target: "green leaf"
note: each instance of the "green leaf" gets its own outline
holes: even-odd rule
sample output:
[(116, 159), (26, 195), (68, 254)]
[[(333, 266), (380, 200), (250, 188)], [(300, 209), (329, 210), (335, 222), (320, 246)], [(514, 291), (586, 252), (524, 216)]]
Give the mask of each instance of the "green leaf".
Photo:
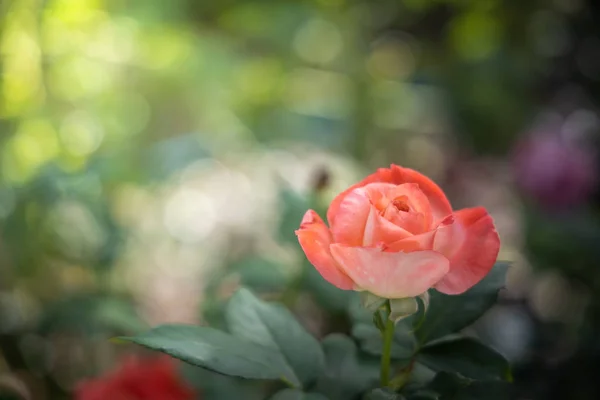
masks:
[[(352, 327), (352, 336), (356, 338), (360, 343), (361, 349), (366, 353), (378, 356), (382, 354), (383, 344), (381, 333), (376, 327), (371, 324), (358, 323)], [(416, 349), (416, 341), (414, 335), (409, 331), (409, 327), (401, 321), (396, 327), (394, 334), (394, 340), (392, 344), (391, 354), (393, 359), (407, 359), (412, 356)]]
[(275, 291), (284, 289), (289, 283), (291, 275), (286, 273), (282, 265), (267, 259), (256, 257), (250, 257), (239, 261), (230, 266), (231, 269), (239, 274), (241, 285), (248, 287), (258, 291)]
[(245, 400), (262, 400), (265, 398), (263, 386), (265, 382), (245, 379), (229, 376), (214, 372), (204, 368), (197, 367), (187, 363), (182, 363), (179, 369), (182, 375), (190, 385), (192, 385), (201, 395), (202, 400), (242, 399)]
[(306, 393), (296, 389), (284, 389), (273, 396), (269, 400), (329, 400), (321, 394), (317, 393)]
[(240, 289), (231, 299), (227, 309), (226, 316), (230, 330), (234, 335), (265, 347), (281, 355), (293, 376), (290, 382), (297, 385), (310, 383), (319, 376), (325, 365), (325, 359), (323, 351), (318, 341), (306, 331), (286, 308), (279, 304), (268, 303), (260, 300), (246, 289)]
[[(513, 386), (507, 382), (499, 381), (475, 381), (452, 373), (440, 372), (436, 376), (426, 389), (421, 392), (418, 392), (409, 400), (430, 398), (438, 400), (479, 400), (483, 399), (488, 400), (504, 400), (513, 398)], [(436, 397), (431, 393), (433, 392), (438, 396)]]
[(392, 391), (392, 390), (385, 388), (377, 388), (367, 394), (365, 398), (367, 400), (404, 400), (404, 397), (401, 395)]
[(426, 366), (436, 371), (453, 372), (457, 372), (466, 377), (474, 379), (485, 380), (492, 380), (496, 379), (511, 380), (510, 366), (507, 360), (500, 354), (478, 341), (472, 338), (459, 338), (455, 339), (439, 341), (426, 346), (421, 349), (417, 359)]
[(353, 340), (341, 334), (331, 334), (324, 339), (322, 343), (326, 357), (326, 368), (323, 374), (318, 379), (315, 390), (326, 395), (330, 400), (347, 400), (352, 399), (377, 384), (379, 369), (378, 361), (372, 362), (362, 360), (359, 356), (358, 350)]
[(451, 333), (457, 332), (470, 325), (483, 315), (487, 310), (496, 303), (498, 291), (505, 285), (505, 277), (509, 264), (498, 262), (482, 281), (463, 294), (453, 296), (445, 295), (434, 290), (430, 291), (430, 304), (424, 320), (417, 330), (416, 335), (420, 343), (424, 344)]
[(206, 368), (227, 375), (236, 376), (249, 379), (291, 379), (285, 374), (287, 366), (283, 361), (279, 353), (273, 351), (269, 348), (242, 340), (229, 334), (212, 328), (187, 325), (162, 325), (139, 335), (131, 337), (122, 337), (118, 339), (134, 342), (148, 348), (165, 353), (193, 365)]

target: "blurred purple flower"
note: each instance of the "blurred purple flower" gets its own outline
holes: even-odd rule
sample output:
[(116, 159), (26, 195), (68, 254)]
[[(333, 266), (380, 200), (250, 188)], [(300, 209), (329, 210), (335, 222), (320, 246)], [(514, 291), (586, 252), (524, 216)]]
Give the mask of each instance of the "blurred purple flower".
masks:
[(546, 208), (557, 209), (563, 209), (576, 206), (586, 201), (595, 189), (598, 177), (596, 164), (597, 160), (595, 153), (584, 147), (569, 140), (554, 129), (547, 129), (534, 131), (517, 145), (514, 158), (514, 171), (517, 184), (525, 193)]

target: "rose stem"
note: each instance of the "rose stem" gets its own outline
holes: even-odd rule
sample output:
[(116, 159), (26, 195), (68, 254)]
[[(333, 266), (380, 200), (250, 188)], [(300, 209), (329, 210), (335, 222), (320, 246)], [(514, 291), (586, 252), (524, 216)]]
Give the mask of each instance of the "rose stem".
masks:
[(381, 359), (380, 381), (382, 387), (388, 386), (389, 382), (390, 370), (391, 354), (391, 350), (394, 334), (394, 321), (390, 320), (389, 316), (390, 312), (390, 305), (387, 301), (386, 306), (388, 313), (386, 320), (385, 328), (383, 334), (383, 349)]

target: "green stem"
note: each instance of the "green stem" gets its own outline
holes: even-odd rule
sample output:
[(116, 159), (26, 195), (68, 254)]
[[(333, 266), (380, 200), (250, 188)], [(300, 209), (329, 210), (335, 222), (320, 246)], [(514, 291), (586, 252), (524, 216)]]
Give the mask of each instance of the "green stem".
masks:
[(382, 387), (388, 386), (389, 382), (390, 373), (391, 353), (392, 344), (394, 336), (394, 329), (395, 325), (393, 321), (389, 319), (388, 315), (383, 334), (383, 350), (381, 358), (380, 383)]

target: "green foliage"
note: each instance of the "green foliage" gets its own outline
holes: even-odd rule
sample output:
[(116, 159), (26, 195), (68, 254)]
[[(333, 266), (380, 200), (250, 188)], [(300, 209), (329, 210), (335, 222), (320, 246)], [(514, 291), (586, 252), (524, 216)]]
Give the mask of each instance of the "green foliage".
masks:
[(119, 339), (133, 342), (154, 350), (160, 351), (194, 365), (210, 369), (220, 373), (250, 379), (277, 379), (282, 378), (290, 380), (296, 379), (282, 359), (281, 355), (263, 346), (248, 342), (240, 338), (212, 328), (186, 325), (163, 325), (133, 337), (123, 337)]
[(290, 375), (286, 374), (286, 378), (296, 385), (309, 384), (322, 372), (325, 362), (323, 351), (317, 340), (307, 332), (296, 320), (287, 309), (280, 305), (267, 303), (259, 300), (249, 290), (241, 289), (233, 296), (228, 307), (226, 315), (230, 331), (236, 336), (265, 347), (271, 349), (273, 354), (281, 354), (285, 363), (285, 370), (290, 371)]
[(455, 373), (440, 372), (427, 387), (420, 391), (418, 391), (408, 397), (408, 400), (481, 400), (508, 400), (512, 398), (513, 388), (509, 383), (500, 381), (476, 381), (465, 378)]
[(506, 359), (495, 351), (474, 339), (458, 337), (445, 340), (438, 341), (421, 348), (417, 359), (422, 363), (435, 371), (456, 372), (468, 378), (484, 380), (502, 379), (511, 380), (510, 367)]
[(470, 325), (483, 315), (496, 302), (499, 289), (504, 288), (505, 277), (508, 267), (508, 263), (498, 262), (484, 279), (468, 291), (460, 295), (453, 296), (445, 295), (434, 290), (430, 291), (430, 306), (423, 321), (416, 332), (416, 336), (421, 344), (427, 343), (449, 334), (457, 332)]
[[(380, 332), (375, 326), (364, 323), (359, 323), (353, 326), (352, 335), (360, 342), (362, 350), (369, 354), (380, 356), (382, 352), (383, 341)], [(409, 331), (410, 327), (403, 323), (399, 323), (394, 332), (394, 340), (392, 344), (392, 357), (398, 359), (407, 359), (411, 357), (417, 348), (417, 344), (413, 333)]]
[[(465, 294), (453, 297), (441, 295), (432, 291), (427, 313), (423, 301), (419, 300), (420, 312), (397, 323), (391, 348), (392, 364), (390, 385), (386, 388), (376, 388), (379, 371), (378, 360), (383, 348), (382, 334), (378, 328), (368, 323), (367, 315), (352, 306), (347, 307), (354, 322), (352, 333), (360, 345), (360, 350), (351, 338), (339, 333), (327, 335), (320, 343), (301, 326), (288, 309), (281, 305), (262, 301), (246, 288), (238, 290), (226, 306), (225, 318), (230, 334), (213, 328), (178, 325), (161, 326), (138, 336), (123, 338), (153, 349), (164, 352), (194, 365), (229, 376), (217, 378), (230, 387), (225, 392), (213, 386), (213, 396), (232, 396), (238, 392), (239, 384), (235, 377), (270, 381), (278, 379), (293, 387), (276, 392), (271, 399), (310, 399), (349, 400), (362, 398), (377, 400), (426, 400), (469, 400), (483, 395), (487, 384), (498, 397), (510, 390), (511, 373), (508, 363), (503, 356), (475, 339), (462, 336), (458, 333), (493, 305), (498, 291), (503, 284), (507, 266), (499, 262), (487, 277)], [(355, 301), (361, 302), (357, 295)]]
[(317, 393), (306, 393), (296, 389), (284, 389), (273, 396), (269, 400), (329, 400), (321, 394)]
[(355, 343), (349, 337), (339, 334), (332, 334), (323, 339), (322, 343), (326, 358), (326, 368), (316, 384), (316, 390), (321, 393), (325, 394), (330, 400), (347, 400), (354, 399), (368, 389), (375, 386), (377, 382), (379, 370), (377, 359), (373, 361), (366, 359), (360, 355)]
[(377, 388), (372, 391), (366, 395), (365, 400), (404, 400), (405, 398), (401, 395), (389, 389), (383, 388)]

